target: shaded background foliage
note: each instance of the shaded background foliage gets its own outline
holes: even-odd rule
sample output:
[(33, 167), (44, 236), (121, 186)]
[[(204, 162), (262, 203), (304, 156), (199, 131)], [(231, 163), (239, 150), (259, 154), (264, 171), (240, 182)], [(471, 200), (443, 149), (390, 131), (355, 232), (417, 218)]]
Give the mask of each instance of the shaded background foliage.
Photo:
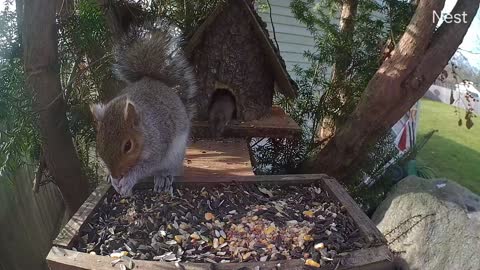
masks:
[(24, 83), (23, 62), (18, 52), (21, 47), (21, 43), (19, 39), (15, 12), (11, 10), (12, 1), (6, 1), (6, 6), (0, 15), (0, 175), (6, 175), (9, 179), (12, 175), (21, 164), (27, 163), (31, 160), (37, 158), (40, 151), (38, 129), (34, 126), (35, 119), (35, 115), (32, 109), (32, 98), (30, 94), (25, 91)]

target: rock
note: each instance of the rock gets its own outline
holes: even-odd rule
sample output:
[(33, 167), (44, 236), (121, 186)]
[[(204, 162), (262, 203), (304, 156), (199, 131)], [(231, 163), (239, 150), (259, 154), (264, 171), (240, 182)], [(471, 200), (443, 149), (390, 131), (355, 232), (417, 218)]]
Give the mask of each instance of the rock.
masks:
[(396, 185), (381, 204), (373, 215), (372, 219), (386, 238), (391, 249), (399, 254), (395, 260), (403, 263), (398, 265), (399, 269), (445, 270), (454, 269), (478, 269), (480, 262), (480, 214), (480, 197), (467, 189), (449, 180), (430, 180), (414, 177), (407, 177)]

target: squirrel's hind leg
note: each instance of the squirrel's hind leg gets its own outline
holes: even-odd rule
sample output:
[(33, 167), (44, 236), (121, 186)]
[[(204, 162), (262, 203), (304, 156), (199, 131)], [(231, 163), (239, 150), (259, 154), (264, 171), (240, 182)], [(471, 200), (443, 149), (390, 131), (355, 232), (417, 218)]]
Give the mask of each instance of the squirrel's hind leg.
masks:
[(158, 172), (154, 174), (154, 192), (164, 192), (168, 193), (173, 194), (173, 182), (175, 176), (181, 176), (183, 173), (183, 165), (185, 154), (188, 136), (188, 132), (185, 132), (183, 135), (177, 136), (171, 144), (167, 153), (162, 163), (161, 168)]

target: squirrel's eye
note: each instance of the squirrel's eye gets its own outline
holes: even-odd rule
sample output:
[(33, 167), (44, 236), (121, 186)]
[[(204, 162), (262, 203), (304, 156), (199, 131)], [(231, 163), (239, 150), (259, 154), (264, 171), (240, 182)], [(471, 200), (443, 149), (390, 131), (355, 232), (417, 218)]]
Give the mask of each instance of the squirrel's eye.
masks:
[(124, 153), (128, 153), (132, 148), (132, 144), (131, 140), (128, 140), (124, 145), (123, 149)]

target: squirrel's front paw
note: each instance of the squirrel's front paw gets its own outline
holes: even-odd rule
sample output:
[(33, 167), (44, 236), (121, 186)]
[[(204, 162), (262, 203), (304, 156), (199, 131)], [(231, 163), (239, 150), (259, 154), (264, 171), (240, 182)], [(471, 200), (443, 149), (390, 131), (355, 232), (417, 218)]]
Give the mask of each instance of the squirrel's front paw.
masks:
[(121, 189), (120, 183), (120, 179), (116, 179), (111, 176), (108, 176), (107, 178), (108, 180), (117, 192), (120, 193), (120, 187)]
[(132, 195), (132, 190), (134, 185), (135, 185), (134, 181), (129, 181), (131, 180), (123, 178), (121, 179), (116, 179), (112, 177), (110, 177), (111, 183), (114, 188), (120, 195), (124, 197), (128, 197)]
[(155, 176), (154, 179), (154, 191), (159, 193), (163, 192), (171, 194), (173, 194), (173, 176), (171, 175), (163, 175), (159, 176)]

